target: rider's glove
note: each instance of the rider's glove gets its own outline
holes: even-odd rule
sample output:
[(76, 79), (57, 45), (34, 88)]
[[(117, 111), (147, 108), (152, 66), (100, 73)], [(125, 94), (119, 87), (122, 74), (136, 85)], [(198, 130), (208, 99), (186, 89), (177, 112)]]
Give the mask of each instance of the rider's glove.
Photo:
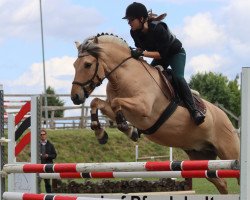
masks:
[(130, 48), (131, 50), (131, 56), (136, 59), (137, 59), (142, 56), (143, 56), (143, 50), (139, 49), (134, 49)]

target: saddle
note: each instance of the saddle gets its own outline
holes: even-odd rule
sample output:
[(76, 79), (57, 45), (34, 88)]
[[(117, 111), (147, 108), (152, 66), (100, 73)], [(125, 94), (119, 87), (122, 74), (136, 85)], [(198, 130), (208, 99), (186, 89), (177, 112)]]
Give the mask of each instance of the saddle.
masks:
[[(164, 95), (170, 100), (170, 104), (168, 105), (155, 123), (149, 128), (145, 130), (142, 130), (138, 129), (139, 136), (141, 134), (143, 134), (150, 135), (156, 132), (166, 120), (170, 119), (169, 118), (175, 111), (178, 106), (186, 107), (183, 100), (179, 97), (182, 95), (178, 95), (177, 87), (175, 85), (175, 79), (171, 72), (173, 71), (169, 70), (162, 70), (162, 66), (156, 66), (156, 68), (165, 84), (168, 91), (168, 93), (164, 92), (163, 90)], [(203, 101), (200, 97), (199, 95), (192, 93), (193, 98), (196, 106), (196, 109), (203, 113), (205, 116), (206, 111), (206, 107)]]
[[(184, 103), (183, 99), (181, 99), (180, 95), (178, 95), (177, 87), (174, 85), (176, 85), (174, 82), (174, 78), (172, 74), (172, 70), (170, 69), (164, 70), (163, 71), (161, 66), (156, 66), (156, 68), (165, 84), (168, 91), (168, 93), (166, 94), (169, 99), (177, 99), (178, 103), (179, 106), (186, 107)], [(191, 92), (197, 109), (205, 115), (207, 110), (206, 106), (205, 106), (204, 102), (201, 98), (199, 92), (191, 89)]]

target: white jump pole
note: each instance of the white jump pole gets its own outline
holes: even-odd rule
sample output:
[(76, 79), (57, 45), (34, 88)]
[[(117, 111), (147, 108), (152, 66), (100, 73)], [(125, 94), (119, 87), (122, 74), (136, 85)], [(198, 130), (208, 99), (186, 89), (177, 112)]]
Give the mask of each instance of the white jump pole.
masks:
[(140, 172), (97, 172), (81, 173), (77, 172), (69, 173), (39, 173), (39, 177), (45, 179), (69, 179), (73, 178), (73, 179), (77, 178), (90, 179), (111, 178), (239, 178), (240, 176), (240, 171), (238, 170), (192, 170), (188, 171), (162, 171), (144, 172), (138, 171)]
[[(83, 197), (58, 195), (42, 194), (23, 193), (13, 192), (5, 192), (3, 195), (3, 199), (6, 200), (38, 200), (42, 199), (47, 200), (45, 199), (63, 200), (102, 200), (104, 199), (102, 198), (97, 198)], [(104, 200), (116, 200), (114, 199), (106, 199), (106, 197)]]
[(4, 172), (9, 173), (52, 173), (75, 172), (81, 172), (86, 173), (94, 171), (97, 172), (122, 171), (126, 172), (137, 171), (168, 171), (191, 170), (207, 170), (230, 169), (239, 169), (239, 164), (237, 160), (201, 160), (193, 161), (187, 160), (185, 161), (172, 161), (174, 162), (166, 161), (158, 161), (152, 162), (154, 161), (142, 162), (123, 162), (101, 163), (67, 163), (45, 164), (8, 164), (4, 165), (3, 170)]
[(250, 67), (245, 67), (243, 68), (242, 68), (241, 89), (241, 163), (240, 190), (240, 199), (245, 200), (250, 200), (250, 144), (250, 103)]

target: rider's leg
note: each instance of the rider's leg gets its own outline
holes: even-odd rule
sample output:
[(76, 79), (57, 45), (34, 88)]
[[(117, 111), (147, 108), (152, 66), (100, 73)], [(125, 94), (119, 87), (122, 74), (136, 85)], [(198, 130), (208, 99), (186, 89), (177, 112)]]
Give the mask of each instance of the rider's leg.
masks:
[(169, 61), (171, 67), (176, 80), (177, 90), (179, 95), (182, 99), (187, 107), (191, 115), (191, 116), (196, 124), (199, 125), (204, 121), (205, 117), (202, 113), (198, 111), (194, 102), (193, 95), (192, 97), (191, 91), (185, 79), (184, 78), (184, 73), (186, 58), (186, 54), (184, 49), (182, 48), (181, 52), (172, 56)]
[(191, 91), (186, 81), (183, 77), (178, 77), (177, 79), (178, 83), (178, 87), (179, 93), (188, 109), (195, 123), (195, 124), (199, 125), (204, 122), (205, 116), (199, 110), (198, 111), (194, 102), (193, 95), (192, 97)]

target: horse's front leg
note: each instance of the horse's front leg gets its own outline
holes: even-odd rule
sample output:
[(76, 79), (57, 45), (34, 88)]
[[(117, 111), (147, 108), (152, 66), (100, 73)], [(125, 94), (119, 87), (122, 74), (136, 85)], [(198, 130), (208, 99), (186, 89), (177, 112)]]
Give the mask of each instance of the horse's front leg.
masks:
[(107, 115), (110, 119), (114, 120), (115, 119), (115, 115), (110, 106), (108, 102), (100, 99), (98, 98), (94, 98), (91, 102), (90, 106), (91, 108), (91, 129), (95, 131), (95, 135), (98, 140), (99, 143), (102, 144), (106, 144), (108, 140), (108, 135), (104, 128), (102, 126), (101, 128), (101, 123), (99, 122), (98, 113), (98, 109), (100, 109), (103, 114)]
[(116, 112), (116, 116), (115, 120), (116, 118), (117, 127), (120, 131), (124, 133), (132, 140), (136, 142), (137, 141), (138, 141), (139, 136), (138, 132), (136, 128), (132, 126), (129, 126), (124, 115), (123, 114), (121, 109), (118, 109)]
[(112, 109), (116, 114), (116, 120), (118, 129), (123, 132), (127, 134), (132, 140), (137, 141), (139, 136), (136, 128), (134, 128), (131, 130), (128, 125), (125, 117), (122, 111), (122, 109), (125, 109), (131, 112), (135, 112), (139, 114), (141, 116), (146, 117), (150, 115), (151, 111), (150, 107), (148, 103), (147, 104), (144, 98), (144, 100), (138, 97), (135, 97), (131, 98), (114, 98), (112, 101), (111, 105)]
[[(98, 98), (94, 98), (91, 102), (90, 107), (91, 105), (91, 129), (95, 131), (95, 135), (98, 140), (100, 144), (106, 144), (108, 140), (108, 135), (104, 128), (102, 128), (98, 118), (98, 110), (99, 110), (105, 115), (113, 121), (116, 121), (119, 130), (121, 131), (131, 139), (134, 141), (138, 141), (138, 136), (137, 129), (133, 127), (131, 127), (124, 125), (123, 120), (125, 120), (125, 124), (127, 124), (126, 119), (122, 116), (114, 112), (112, 109), (109, 101), (105, 101)], [(124, 126), (118, 125), (122, 122)]]

